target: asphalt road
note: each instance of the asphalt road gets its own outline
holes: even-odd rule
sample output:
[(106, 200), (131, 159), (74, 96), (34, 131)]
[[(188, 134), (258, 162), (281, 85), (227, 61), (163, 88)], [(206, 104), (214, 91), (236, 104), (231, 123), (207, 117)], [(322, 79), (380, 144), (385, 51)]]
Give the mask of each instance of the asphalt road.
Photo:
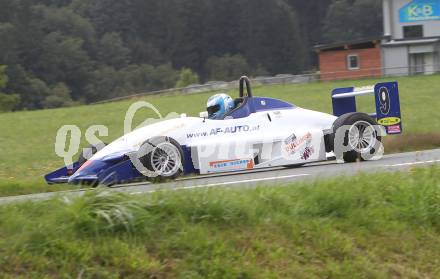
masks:
[[(406, 153), (387, 155), (380, 160), (348, 164), (340, 164), (334, 161), (306, 165), (298, 168), (274, 168), (254, 171), (252, 172), (240, 172), (217, 175), (200, 176), (191, 178), (185, 178), (174, 182), (158, 184), (144, 183), (114, 186), (110, 190), (134, 194), (139, 194), (148, 193), (160, 190), (185, 190), (201, 188), (220, 187), (239, 187), (261, 185), (273, 185), (299, 181), (320, 179), (346, 175), (353, 175), (363, 172), (373, 173), (376, 172), (386, 172), (405, 171), (412, 167), (434, 165), (440, 165), (440, 149)], [(5, 204), (14, 202), (27, 201), (44, 200), (59, 196), (77, 196), (82, 195), (87, 191), (93, 191), (93, 189), (68, 191), (0, 198), (0, 204)]]

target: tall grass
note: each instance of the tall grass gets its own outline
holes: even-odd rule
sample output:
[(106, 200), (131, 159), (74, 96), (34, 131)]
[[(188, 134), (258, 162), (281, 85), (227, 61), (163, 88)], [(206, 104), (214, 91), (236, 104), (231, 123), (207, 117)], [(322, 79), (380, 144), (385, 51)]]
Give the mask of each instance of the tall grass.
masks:
[(132, 233), (143, 220), (144, 211), (140, 202), (133, 200), (122, 194), (104, 191), (91, 194), (86, 194), (83, 198), (70, 201), (66, 198), (64, 201), (68, 204), (67, 209), (67, 216), (72, 222), (76, 230), (81, 234), (93, 234), (97, 235), (101, 232), (115, 233), (122, 232)]
[(89, 192), (82, 197), (62, 198), (44, 202), (0, 206), (0, 277), (47, 278), (79, 277), (86, 278), (387, 278), (434, 278), (440, 275), (438, 260), (440, 253), (440, 167), (413, 169), (410, 173), (378, 174), (366, 174), (354, 177), (280, 186), (239, 189), (232, 188), (166, 192), (136, 196), (104, 191)]

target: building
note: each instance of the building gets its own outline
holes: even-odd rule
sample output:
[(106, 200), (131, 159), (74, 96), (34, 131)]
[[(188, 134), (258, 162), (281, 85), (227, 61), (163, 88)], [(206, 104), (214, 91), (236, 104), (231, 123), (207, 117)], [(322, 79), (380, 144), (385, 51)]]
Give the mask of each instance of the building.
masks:
[(376, 37), (376, 39), (360, 40), (348, 42), (344, 42), (325, 45), (319, 45), (314, 48), (318, 53), (319, 57), (320, 71), (320, 76), (321, 80), (348, 79), (366, 77), (378, 77), (382, 75), (381, 54), (381, 39)]
[(440, 0), (383, 0), (384, 30), (384, 39), (382, 43), (382, 55), (383, 59), (382, 63), (385, 75), (397, 75), (428, 74), (440, 71)]
[(318, 53), (319, 57), (321, 79), (325, 80), (367, 77), (424, 74), (431, 74), (440, 71), (440, 0), (383, 0), (383, 19), (384, 37), (380, 38), (316, 46), (315, 49)]

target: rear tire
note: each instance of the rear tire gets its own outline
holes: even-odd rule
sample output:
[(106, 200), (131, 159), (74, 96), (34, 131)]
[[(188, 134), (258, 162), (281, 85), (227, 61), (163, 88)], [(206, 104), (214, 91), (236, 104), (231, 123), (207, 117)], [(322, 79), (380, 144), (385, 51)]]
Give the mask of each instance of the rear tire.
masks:
[[(363, 160), (366, 157), (370, 157), (376, 153), (381, 145), (381, 138), (378, 134), (375, 128), (378, 125), (375, 119), (364, 113), (354, 112), (356, 113), (350, 113), (343, 115), (336, 120), (333, 125), (333, 131), (331, 139), (332, 149), (335, 154), (337, 159), (342, 158), (346, 162), (355, 162)], [(342, 134), (342, 137), (338, 138), (337, 130), (343, 127), (348, 129)], [(342, 146), (349, 151), (335, 150), (335, 147), (341, 147), (340, 143), (334, 141), (342, 141)]]

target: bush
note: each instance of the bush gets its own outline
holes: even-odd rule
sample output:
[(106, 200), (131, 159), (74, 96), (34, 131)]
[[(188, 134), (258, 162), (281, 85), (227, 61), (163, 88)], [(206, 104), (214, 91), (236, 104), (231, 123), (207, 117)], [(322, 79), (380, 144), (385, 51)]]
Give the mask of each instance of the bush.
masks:
[(14, 110), (20, 102), (20, 96), (17, 94), (8, 94), (0, 93), (0, 112), (6, 112)]
[(71, 92), (69, 88), (66, 84), (62, 83), (58, 83), (58, 84), (54, 86), (51, 90), (51, 95), (47, 96), (44, 101), (43, 103), (45, 108), (54, 108), (66, 106), (69, 106), (73, 104), (73, 101), (71, 97)]
[(247, 75), (250, 69), (248, 63), (244, 57), (239, 54), (233, 55), (227, 54), (221, 57), (216, 57), (216, 56), (209, 58), (206, 64), (206, 70), (208, 74), (208, 79), (213, 80), (230, 81), (238, 79), (241, 75)]
[(100, 68), (94, 72), (93, 92), (93, 96), (89, 96), (89, 101), (94, 101), (103, 100), (115, 97), (124, 96), (136, 93), (140, 91), (148, 91), (172, 88), (176, 83), (179, 77), (179, 73), (177, 70), (173, 69), (171, 64), (166, 64), (155, 66), (147, 64), (135, 65), (137, 64), (132, 64), (119, 70), (112, 67), (106, 66)]
[(179, 79), (177, 82), (175, 87), (178, 88), (182, 88), (192, 84), (198, 84), (199, 82), (199, 76), (190, 69), (188, 68), (183, 68), (180, 73)]

